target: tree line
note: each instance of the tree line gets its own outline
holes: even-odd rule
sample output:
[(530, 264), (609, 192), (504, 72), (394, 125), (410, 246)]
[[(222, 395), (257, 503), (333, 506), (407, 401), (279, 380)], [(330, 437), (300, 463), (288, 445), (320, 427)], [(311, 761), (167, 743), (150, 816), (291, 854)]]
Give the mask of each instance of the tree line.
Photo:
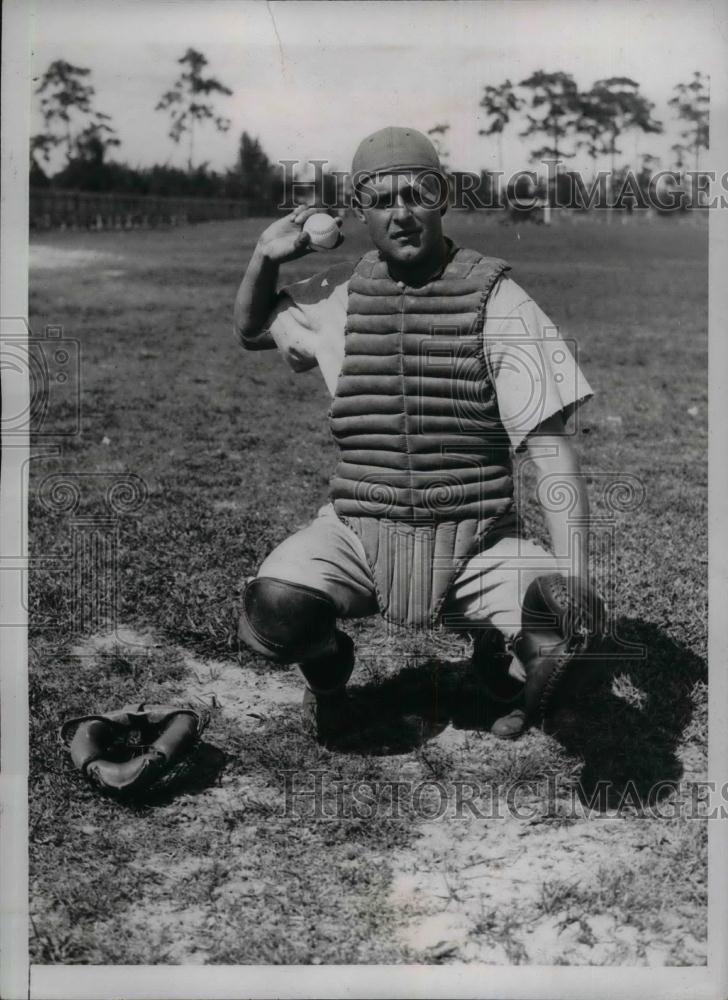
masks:
[[(509, 79), (497, 86), (486, 86), (480, 104), (488, 119), (486, 128), (479, 130), (480, 136), (497, 136), (501, 170), (503, 133), (518, 113), (525, 112), (525, 128), (517, 134), (522, 138), (539, 137), (544, 143), (530, 150), (531, 161), (562, 160), (573, 158), (578, 150), (585, 150), (595, 169), (598, 157), (605, 155), (610, 158), (610, 173), (617, 173), (616, 157), (623, 152), (617, 144), (625, 133), (659, 134), (664, 131), (663, 123), (653, 117), (655, 105), (641, 93), (639, 82), (627, 77), (614, 77), (598, 80), (587, 90), (581, 92), (571, 74), (538, 70), (515, 87)], [(689, 83), (678, 83), (668, 104), (673, 109), (680, 124), (680, 141), (671, 146), (678, 172), (686, 166), (686, 156), (693, 155), (695, 171), (700, 170), (700, 152), (709, 147), (709, 77), (697, 70)]]
[[(283, 185), (282, 171), (269, 160), (258, 139), (245, 131), (240, 135), (236, 159), (230, 168), (222, 172), (211, 170), (206, 162), (195, 162), (195, 141), (201, 129), (207, 126), (218, 132), (228, 132), (231, 122), (215, 108), (215, 98), (231, 96), (232, 90), (207, 72), (208, 60), (198, 51), (190, 47), (178, 61), (179, 75), (170, 88), (160, 98), (154, 110), (166, 113), (169, 120), (168, 136), (175, 145), (187, 144), (187, 169), (157, 164), (150, 167), (135, 167), (112, 160), (109, 155), (121, 142), (108, 114), (96, 110), (95, 91), (89, 80), (90, 70), (62, 60), (52, 62), (36, 87), (43, 124), (42, 131), (31, 137), (30, 152), (31, 185), (39, 187), (53, 186), (62, 189), (149, 195), (215, 197), (249, 199), (261, 208), (274, 207), (278, 202)], [(56, 150), (63, 156), (63, 166), (51, 175), (49, 165)]]
[[(69, 189), (142, 194), (248, 198), (264, 209), (277, 205), (283, 185), (283, 171), (269, 160), (258, 139), (244, 131), (240, 137), (235, 163), (223, 172), (211, 170), (208, 163), (196, 161), (196, 139), (203, 128), (227, 133), (231, 121), (218, 111), (217, 102), (232, 95), (232, 90), (209, 72), (206, 56), (190, 47), (178, 61), (179, 74), (154, 107), (169, 118), (168, 136), (175, 145), (186, 144), (187, 169), (159, 165), (140, 169), (113, 160), (110, 153), (121, 144), (110, 116), (97, 109), (89, 69), (58, 60), (51, 63), (36, 88), (44, 128), (31, 139), (31, 184)], [(531, 162), (567, 161), (581, 152), (590, 159), (595, 174), (599, 157), (608, 157), (612, 178), (620, 177), (616, 158), (622, 154), (620, 143), (629, 132), (637, 136), (663, 133), (664, 125), (654, 117), (654, 104), (641, 93), (639, 82), (623, 76), (597, 80), (588, 90), (580, 90), (570, 73), (538, 71), (516, 84), (508, 80), (484, 87), (479, 104), (486, 123), (478, 135), (496, 140), (499, 172), (503, 170), (503, 136), (516, 127), (518, 138), (535, 141), (528, 152)], [(690, 165), (699, 171), (701, 152), (709, 147), (709, 76), (696, 70), (690, 81), (676, 85), (669, 103), (679, 124), (680, 140), (670, 148), (675, 162), (669, 166), (680, 172)], [(447, 135), (450, 125), (441, 121), (428, 130), (448, 171)], [(659, 161), (656, 157), (643, 152), (635, 172), (646, 180)], [(63, 155), (63, 166), (52, 175), (48, 167), (57, 151)], [(482, 185), (493, 187), (492, 172), (481, 171)]]
[[(615, 203), (624, 207), (654, 202), (655, 171), (661, 166), (660, 158), (646, 152), (635, 156), (636, 164), (616, 161), (624, 151), (619, 145), (627, 134), (639, 136), (663, 134), (665, 125), (654, 117), (655, 104), (641, 93), (639, 82), (627, 77), (613, 77), (597, 80), (587, 90), (580, 90), (571, 73), (537, 71), (515, 85), (509, 78), (498, 85), (485, 85), (479, 105), (487, 121), (477, 134), (496, 141), (498, 171), (482, 170), (475, 184), (467, 188), (476, 204), (511, 205), (520, 198), (536, 196), (560, 205), (587, 206), (590, 198), (584, 194), (581, 175), (569, 169), (568, 161), (581, 152), (592, 162), (591, 176), (599, 181), (601, 204)], [(669, 148), (674, 160), (666, 167), (680, 178), (689, 167), (699, 173), (701, 152), (709, 148), (709, 76), (696, 70), (689, 82), (676, 84), (668, 104), (677, 118), (679, 140)], [(535, 141), (528, 151), (528, 160), (540, 168), (509, 178), (505, 191), (500, 184), (503, 173), (503, 140), (507, 130), (516, 128), (519, 139)], [(446, 145), (449, 123), (439, 121), (428, 132), (449, 172), (451, 189), (466, 191), (463, 173), (449, 171)], [(599, 158), (608, 158), (609, 170), (597, 172)], [(693, 189), (697, 180), (684, 178)]]

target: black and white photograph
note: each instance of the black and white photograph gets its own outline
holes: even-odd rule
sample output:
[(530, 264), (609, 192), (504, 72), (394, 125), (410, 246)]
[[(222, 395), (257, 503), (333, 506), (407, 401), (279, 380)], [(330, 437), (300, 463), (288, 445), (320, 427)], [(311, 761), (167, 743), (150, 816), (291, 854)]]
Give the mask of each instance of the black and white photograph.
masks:
[(724, 997), (728, 988), (726, 934), (726, 489), (719, 404), (726, 374), (728, 16), (724, 5), (651, 0), (411, 0), (35, 0), (3, 3), (2, 481), (3, 995), (10, 1000), (217, 997)]

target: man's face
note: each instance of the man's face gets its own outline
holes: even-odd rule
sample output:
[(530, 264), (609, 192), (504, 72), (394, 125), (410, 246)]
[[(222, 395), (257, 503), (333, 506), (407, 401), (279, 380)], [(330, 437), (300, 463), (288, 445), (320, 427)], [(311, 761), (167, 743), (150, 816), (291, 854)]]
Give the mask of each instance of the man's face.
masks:
[(439, 181), (432, 173), (412, 171), (398, 174), (381, 174), (368, 180), (359, 190), (359, 209), (357, 213), (366, 223), (373, 243), (387, 260), (404, 266), (421, 264), (430, 259), (435, 260), (441, 255), (443, 238), (442, 227), (442, 193)]

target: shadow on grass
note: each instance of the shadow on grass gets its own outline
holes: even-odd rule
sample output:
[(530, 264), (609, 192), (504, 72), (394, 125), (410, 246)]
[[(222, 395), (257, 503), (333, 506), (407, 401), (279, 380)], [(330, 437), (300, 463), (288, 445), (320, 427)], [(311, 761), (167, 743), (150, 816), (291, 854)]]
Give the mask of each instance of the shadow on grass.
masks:
[[(683, 733), (693, 714), (693, 690), (695, 683), (707, 681), (707, 662), (688, 648), (672, 639), (656, 625), (639, 619), (622, 618), (617, 623), (617, 635), (626, 642), (642, 648), (642, 654), (627, 651), (622, 658), (618, 648), (596, 669), (587, 670), (571, 696), (564, 698), (545, 729), (569, 752), (583, 758), (584, 764), (580, 784), (585, 795), (591, 795), (599, 782), (609, 782), (608, 796), (611, 805), (631, 785), (644, 801), (653, 793), (658, 798), (668, 793), (670, 784), (680, 779), (683, 769), (676, 752)], [(627, 684), (627, 698), (616, 695), (614, 685), (615, 678)]]
[(151, 790), (142, 801), (147, 806), (168, 804), (172, 799), (181, 794), (190, 795), (200, 794), (218, 782), (227, 760), (225, 752), (216, 746), (201, 740), (192, 753), (174, 769), (170, 779), (160, 788)]
[[(664, 783), (661, 793), (666, 794), (683, 773), (676, 751), (683, 732), (693, 715), (692, 690), (697, 682), (707, 680), (707, 663), (653, 624), (637, 619), (620, 619), (616, 634), (627, 644), (624, 657), (611, 643), (605, 656), (575, 666), (570, 682), (562, 687), (560, 700), (543, 727), (568, 753), (584, 760), (579, 789), (589, 798), (599, 782), (608, 784), (607, 804), (620, 799), (630, 784), (643, 799), (660, 783)], [(383, 681), (351, 688), (351, 696), (362, 718), (370, 720), (359, 734), (346, 734), (337, 750), (375, 754), (405, 753), (430, 740), (450, 724), (458, 728), (486, 731), (505, 710), (481, 691), (467, 663), (431, 659), (406, 668)]]

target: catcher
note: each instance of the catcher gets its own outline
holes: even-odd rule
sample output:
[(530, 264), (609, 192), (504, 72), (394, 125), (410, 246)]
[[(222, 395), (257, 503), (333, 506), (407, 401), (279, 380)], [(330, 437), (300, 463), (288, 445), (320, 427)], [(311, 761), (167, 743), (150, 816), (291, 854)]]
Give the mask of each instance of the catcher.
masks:
[[(337, 627), (337, 620), (380, 613), (389, 621), (412, 627), (447, 627), (474, 636), (474, 666), (489, 691), (506, 705), (490, 731), (500, 738), (514, 738), (549, 712), (556, 691), (600, 630), (600, 602), (587, 580), (588, 501), (566, 422), (592, 391), (549, 318), (509, 276), (507, 263), (457, 246), (443, 234), (447, 187), (436, 150), (427, 137), (412, 129), (387, 127), (362, 140), (352, 166), (354, 214), (367, 228), (374, 248), (354, 265), (339, 263), (309, 279), (278, 288), (279, 266), (313, 251), (303, 223), (316, 209), (301, 207), (264, 229), (235, 298), (235, 328), (246, 350), (277, 348), (297, 373), (319, 367), (333, 400), (328, 421), (340, 455), (330, 485), (330, 501), (310, 524), (275, 548), (246, 587), (238, 637), (259, 654), (281, 664), (297, 663), (305, 677), (304, 713), (322, 744), (356, 723), (345, 688), (354, 667), (353, 641)], [(521, 535), (514, 502), (511, 453), (526, 448), (533, 463), (553, 550), (549, 552)]]

